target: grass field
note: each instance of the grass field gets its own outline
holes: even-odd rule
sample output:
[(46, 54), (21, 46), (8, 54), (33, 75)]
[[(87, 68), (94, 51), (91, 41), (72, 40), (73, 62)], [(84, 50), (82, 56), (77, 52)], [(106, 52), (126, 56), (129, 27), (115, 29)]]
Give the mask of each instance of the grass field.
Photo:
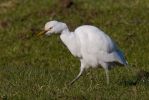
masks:
[[(149, 100), (149, 74), (143, 74), (143, 76), (139, 76), (140, 70), (149, 71), (149, 0), (74, 0), (74, 4), (69, 8), (65, 8), (61, 6), (58, 0), (1, 0), (0, 3), (0, 99), (5, 100), (68, 100), (138, 100)], [(45, 23), (51, 20), (56, 20), (66, 22), (72, 32), (77, 26), (85, 24), (91, 24), (96, 26), (105, 31), (112, 38), (113, 38), (125, 54), (129, 63), (129, 70), (122, 67), (118, 67), (110, 71), (110, 85), (106, 86), (105, 74), (103, 69), (90, 69), (84, 73), (82, 77), (77, 82), (71, 86), (66, 85), (79, 73), (80, 64), (79, 60), (71, 55), (67, 48), (62, 43), (58, 35), (50, 37), (38, 37), (34, 34), (39, 32), (43, 28)], [(140, 77), (141, 77), (139, 81), (135, 81)]]

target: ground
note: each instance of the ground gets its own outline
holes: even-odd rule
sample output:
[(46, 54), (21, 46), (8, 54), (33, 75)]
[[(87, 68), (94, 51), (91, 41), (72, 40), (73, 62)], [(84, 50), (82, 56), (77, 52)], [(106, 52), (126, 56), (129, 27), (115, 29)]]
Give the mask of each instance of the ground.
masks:
[[(149, 100), (149, 74), (148, 76), (149, 66), (149, 1), (147, 0), (76, 0), (69, 6), (63, 6), (63, 2), (59, 0), (2, 0), (0, 2), (0, 99), (7, 100), (49, 100), (53, 99), (62, 100), (100, 100), (125, 100), (129, 99), (136, 100)], [(104, 71), (102, 68), (96, 69), (88, 69), (76, 83), (69, 87), (68, 84), (79, 72), (80, 63), (78, 59), (72, 56), (66, 47), (62, 43), (60, 40), (59, 35), (48, 37), (44, 36), (42, 37), (38, 37), (34, 34), (43, 29), (45, 23), (51, 20), (58, 20), (66, 23), (72, 32), (77, 26), (85, 24), (91, 24), (96, 26), (105, 31), (118, 45), (125, 54), (129, 64), (128, 68), (120, 67), (113, 68), (110, 72), (110, 84), (107, 85)]]

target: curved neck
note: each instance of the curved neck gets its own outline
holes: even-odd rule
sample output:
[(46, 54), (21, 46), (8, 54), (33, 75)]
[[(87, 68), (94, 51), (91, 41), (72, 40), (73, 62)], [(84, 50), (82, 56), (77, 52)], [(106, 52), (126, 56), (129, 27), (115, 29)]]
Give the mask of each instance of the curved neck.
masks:
[(68, 27), (64, 29), (61, 33), (62, 34), (70, 34), (70, 32), (68, 28)]
[(79, 47), (76, 36), (74, 33), (75, 32), (70, 32), (68, 28), (67, 28), (65, 29), (61, 32), (61, 33), (60, 37), (62, 41), (67, 47), (71, 53), (75, 56), (76, 56), (80, 57), (79, 48)]
[(72, 35), (68, 28), (65, 28), (61, 33), (60, 37), (62, 41), (65, 45), (68, 45), (71, 41), (71, 37), (73, 34)]

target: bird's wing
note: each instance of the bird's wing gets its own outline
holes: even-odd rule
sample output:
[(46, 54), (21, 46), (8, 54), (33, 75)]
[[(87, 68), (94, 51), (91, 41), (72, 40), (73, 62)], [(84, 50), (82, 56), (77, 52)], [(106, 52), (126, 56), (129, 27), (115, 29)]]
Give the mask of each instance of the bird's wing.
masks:
[[(81, 26), (75, 30), (75, 33), (78, 38), (79, 38), (80, 44), (80, 50), (82, 51), (80, 51), (82, 55), (87, 56), (84, 58), (90, 58), (94, 60), (94, 61), (97, 60), (101, 60), (106, 62), (110, 62), (117, 61), (121, 63), (122, 61), (122, 58), (124, 58), (122, 54), (123, 53), (118, 52), (117, 53), (118, 49), (115, 44), (110, 37), (103, 32), (99, 29), (93, 26), (85, 25), (83, 26)], [(119, 60), (120, 58), (121, 60)]]
[(114, 43), (110, 38), (110, 37), (103, 32), (97, 28), (93, 26), (85, 25), (83, 26), (81, 26), (75, 30), (76, 35), (79, 37), (80, 41), (81, 47), (88, 49), (88, 51), (96, 52), (103, 51), (109, 53), (113, 51), (115, 48), (116, 50), (116, 47)]

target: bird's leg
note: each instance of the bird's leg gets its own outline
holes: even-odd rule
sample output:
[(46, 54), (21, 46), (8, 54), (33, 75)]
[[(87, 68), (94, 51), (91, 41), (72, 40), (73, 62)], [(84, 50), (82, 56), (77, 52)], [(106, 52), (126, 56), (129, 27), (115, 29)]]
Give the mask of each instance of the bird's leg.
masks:
[(105, 70), (106, 75), (107, 85), (109, 85), (109, 71), (106, 67)]
[(73, 79), (70, 83), (71, 86), (75, 81), (79, 79), (83, 72), (85, 68), (84, 64), (81, 62), (80, 72), (79, 73), (76, 78)]
[(106, 63), (101, 63), (101, 64), (105, 71), (106, 76), (107, 86), (109, 83), (109, 73), (108, 64)]
[(77, 80), (79, 79), (83, 72), (83, 69), (81, 70), (80, 71), (76, 78), (73, 79), (70, 84), (71, 85)]

